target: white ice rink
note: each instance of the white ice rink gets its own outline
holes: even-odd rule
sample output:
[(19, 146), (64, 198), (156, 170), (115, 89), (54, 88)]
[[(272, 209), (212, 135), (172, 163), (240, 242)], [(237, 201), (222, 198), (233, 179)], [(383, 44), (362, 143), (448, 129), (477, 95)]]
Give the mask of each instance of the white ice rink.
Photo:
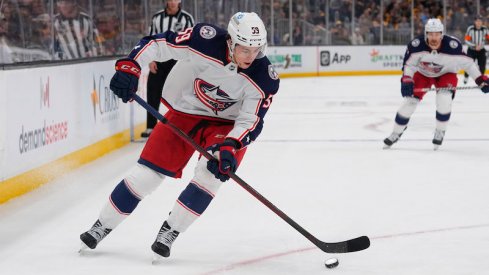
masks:
[[(382, 150), (382, 140), (390, 134), (395, 113), (401, 101), (399, 76), (369, 76), (284, 79), (265, 121), (264, 130), (258, 141), (251, 146), (237, 174), (315, 236), (324, 241), (338, 241), (363, 235), (371, 237), (371, 247), (363, 252), (332, 255), (325, 254), (234, 182), (225, 183), (204, 215), (186, 232), (180, 235), (174, 245), (171, 257), (155, 265), (151, 264), (152, 253), (150, 247), (162, 223), (166, 218), (176, 198), (192, 177), (194, 160), (187, 168), (181, 180), (168, 180), (153, 194), (141, 202), (135, 212), (105, 239), (95, 250), (79, 255), (79, 235), (93, 224), (113, 188), (136, 162), (143, 143), (134, 143), (81, 168), (24, 196), (0, 206), (0, 274), (84, 274), (150, 275), (155, 274), (241, 274), (432, 275), (489, 275), (489, 100), (489, 96), (477, 91), (459, 91), (454, 102), (452, 116), (443, 145), (435, 152), (431, 143), (435, 122), (434, 94), (428, 94), (414, 115), (402, 139), (389, 150)], [(337, 269), (329, 270), (324, 267), (324, 260), (334, 256), (341, 262)]]

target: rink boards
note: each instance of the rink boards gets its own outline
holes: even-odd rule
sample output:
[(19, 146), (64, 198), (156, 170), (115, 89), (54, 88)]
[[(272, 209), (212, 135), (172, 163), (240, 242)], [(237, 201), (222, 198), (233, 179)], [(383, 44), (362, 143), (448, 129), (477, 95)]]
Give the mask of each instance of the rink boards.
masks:
[[(0, 203), (29, 191), (82, 164), (90, 161), (110, 151), (121, 147), (131, 141), (129, 135), (131, 112), (131, 104), (123, 104), (109, 89), (109, 83), (113, 73), (113, 60), (76, 64), (6, 70), (0, 71), (0, 188)], [(146, 117), (141, 108), (134, 108), (134, 122), (140, 132)], [(145, 87), (145, 76), (141, 84)], [(145, 97), (145, 89), (140, 92)]]

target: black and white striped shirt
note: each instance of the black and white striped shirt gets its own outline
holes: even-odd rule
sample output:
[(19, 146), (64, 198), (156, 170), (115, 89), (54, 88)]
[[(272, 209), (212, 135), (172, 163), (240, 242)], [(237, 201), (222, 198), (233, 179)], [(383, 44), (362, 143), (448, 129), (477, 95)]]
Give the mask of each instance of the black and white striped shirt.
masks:
[(74, 18), (66, 18), (59, 14), (54, 17), (54, 29), (56, 41), (55, 49), (56, 53), (60, 59), (72, 59), (90, 57), (99, 55), (102, 49), (100, 42), (98, 39), (98, 30), (94, 27), (93, 22), (88, 14), (80, 12), (78, 16)]
[(189, 27), (194, 27), (194, 20), (191, 14), (179, 8), (178, 12), (173, 15), (168, 15), (165, 11), (165, 9), (162, 10), (153, 15), (149, 31), (149, 35), (153, 35), (164, 32), (170, 30), (170, 31), (179, 32), (184, 30)]
[(482, 25), (480, 29), (476, 29), (474, 25), (470, 25), (467, 30), (466, 33), (465, 38), (465, 42), (471, 49), (475, 49), (477, 45), (484, 46), (487, 40), (489, 40), (489, 30), (487, 27), (483, 26)]

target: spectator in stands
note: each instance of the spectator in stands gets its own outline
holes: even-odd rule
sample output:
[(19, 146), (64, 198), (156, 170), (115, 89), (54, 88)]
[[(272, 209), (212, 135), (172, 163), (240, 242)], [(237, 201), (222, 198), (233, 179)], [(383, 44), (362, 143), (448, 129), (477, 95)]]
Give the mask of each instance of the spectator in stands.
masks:
[(120, 25), (116, 16), (116, 15), (109, 12), (101, 12), (97, 14), (96, 24), (99, 34), (98, 38), (100, 43), (102, 44), (106, 55), (114, 55), (120, 53), (122, 49), (122, 40), (120, 30)]
[(52, 53), (53, 47), (51, 32), (51, 20), (49, 14), (42, 14), (32, 19), (33, 24), (34, 22), (33, 34), (31, 38), (30, 44), (30, 48), (40, 49), (48, 53)]
[(331, 29), (332, 44), (335, 45), (349, 45), (350, 41), (348, 31), (344, 25), (342, 21), (339, 20), (335, 22), (335, 26)]
[(16, 60), (13, 59), (13, 51), (9, 45), (9, 43), (7, 37), (8, 32), (9, 22), (4, 14), (0, 12), (0, 64), (5, 64), (12, 63)]
[(359, 27), (356, 27), (351, 37), (351, 44), (354, 45), (361, 45), (365, 44), (365, 41), (363, 36), (361, 32)]
[(303, 35), (301, 27), (299, 24), (296, 24), (293, 31), (293, 44), (296, 45), (303, 45), (304, 39), (303, 40)]
[(55, 45), (56, 57), (60, 59), (73, 59), (91, 57), (100, 55), (102, 52), (102, 46), (99, 42), (98, 36), (98, 32), (88, 14), (81, 12), (77, 2), (77, 0), (57, 0), (57, 7), (59, 12), (54, 19)]

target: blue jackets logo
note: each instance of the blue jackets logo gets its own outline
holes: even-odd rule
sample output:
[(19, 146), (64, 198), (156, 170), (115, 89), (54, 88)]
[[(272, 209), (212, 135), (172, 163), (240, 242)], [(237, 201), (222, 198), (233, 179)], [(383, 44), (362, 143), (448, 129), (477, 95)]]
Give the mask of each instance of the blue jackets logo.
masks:
[(215, 86), (201, 79), (197, 78), (194, 82), (194, 86), (195, 94), (200, 101), (207, 107), (212, 110), (214, 114), (224, 111), (233, 105), (238, 101), (230, 98), (229, 95), (219, 88), (219, 86)]

